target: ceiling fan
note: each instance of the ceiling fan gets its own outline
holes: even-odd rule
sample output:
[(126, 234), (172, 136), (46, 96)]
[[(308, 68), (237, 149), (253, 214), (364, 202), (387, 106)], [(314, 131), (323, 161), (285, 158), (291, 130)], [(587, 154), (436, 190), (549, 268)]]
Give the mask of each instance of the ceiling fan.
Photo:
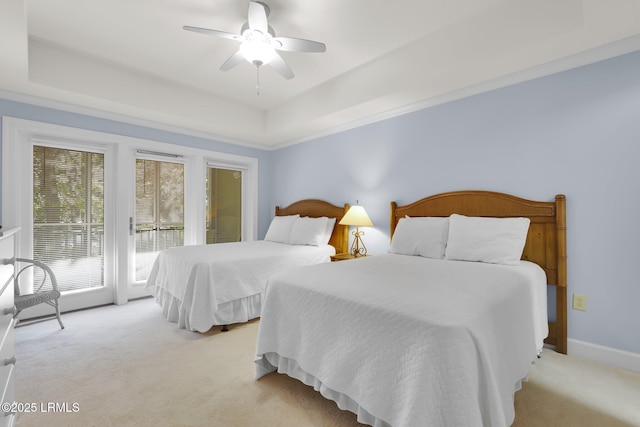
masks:
[(281, 75), (286, 79), (294, 78), (294, 74), (289, 66), (276, 51), (301, 52), (326, 52), (325, 44), (318, 42), (297, 38), (277, 36), (272, 27), (268, 25), (267, 17), (271, 11), (267, 5), (258, 1), (250, 1), (248, 9), (248, 21), (242, 25), (239, 35), (223, 31), (190, 26), (183, 26), (184, 30), (220, 37), (237, 41), (241, 43), (238, 51), (226, 60), (219, 69), (225, 71), (229, 70), (245, 60), (256, 66), (259, 80), (259, 66), (269, 64)]

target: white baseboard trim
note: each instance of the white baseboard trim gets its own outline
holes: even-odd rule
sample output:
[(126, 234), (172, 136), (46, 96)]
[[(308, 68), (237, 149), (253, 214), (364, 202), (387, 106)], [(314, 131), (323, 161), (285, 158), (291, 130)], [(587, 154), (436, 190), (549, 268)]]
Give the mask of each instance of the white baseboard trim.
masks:
[(572, 356), (576, 356), (595, 361), (637, 372), (640, 372), (640, 354), (620, 350), (573, 339), (568, 339), (567, 353)]

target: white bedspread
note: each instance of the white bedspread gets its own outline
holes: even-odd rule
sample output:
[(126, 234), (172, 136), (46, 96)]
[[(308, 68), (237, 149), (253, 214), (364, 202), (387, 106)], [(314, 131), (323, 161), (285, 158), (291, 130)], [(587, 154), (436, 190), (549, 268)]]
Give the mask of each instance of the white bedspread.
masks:
[(243, 242), (188, 246), (173, 248), (161, 251), (154, 264), (145, 287), (156, 299), (162, 307), (165, 317), (190, 330), (205, 332), (217, 324), (228, 324), (245, 321), (260, 315), (262, 297), (268, 278), (274, 273), (301, 266), (329, 262), (336, 249), (329, 245), (319, 246), (292, 245), (267, 241)]
[(507, 266), (386, 254), (357, 260), (291, 270), (272, 276), (268, 284), (258, 336), (256, 355), (256, 379), (277, 369), (312, 386), (324, 396), (337, 402), (339, 407), (356, 413), (360, 422), (378, 426), (508, 426), (514, 421), (513, 395), (520, 387), (536, 354), (546, 327), (536, 326), (540, 315), (534, 315), (534, 305), (543, 305), (546, 324), (546, 282), (544, 272), (536, 265), (524, 262), (522, 266)]

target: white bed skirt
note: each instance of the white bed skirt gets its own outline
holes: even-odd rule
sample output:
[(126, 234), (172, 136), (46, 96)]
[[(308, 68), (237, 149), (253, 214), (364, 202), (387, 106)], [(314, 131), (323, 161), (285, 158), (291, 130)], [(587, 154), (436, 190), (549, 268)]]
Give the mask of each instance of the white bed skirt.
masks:
[(348, 396), (325, 386), (321, 381), (312, 375), (304, 371), (295, 360), (281, 356), (276, 353), (268, 353), (255, 359), (255, 379), (259, 379), (263, 376), (273, 372), (283, 373), (302, 382), (307, 385), (312, 387), (324, 397), (335, 402), (341, 410), (347, 410), (357, 415), (358, 422), (376, 427), (392, 427), (388, 423), (374, 416)]
[(198, 326), (193, 325), (187, 309), (181, 308), (182, 302), (162, 288), (156, 288), (156, 292), (155, 299), (161, 307), (163, 316), (169, 321), (178, 323), (178, 327), (192, 331), (205, 332), (215, 325), (228, 325), (236, 323), (243, 323), (261, 316), (264, 294), (258, 294), (220, 304), (214, 312), (209, 313), (210, 318), (208, 327), (205, 327), (200, 321)]
[[(255, 378), (256, 380), (268, 374), (276, 371), (281, 374), (285, 374), (292, 378), (296, 379), (307, 385), (312, 387), (327, 399), (334, 401), (341, 410), (347, 410), (357, 415), (357, 422), (375, 427), (392, 427), (390, 424), (381, 419), (374, 416), (350, 397), (344, 394), (329, 388), (323, 384), (320, 380), (302, 369), (297, 362), (293, 359), (281, 356), (279, 354), (271, 352), (258, 357), (254, 360), (255, 366)], [(529, 379), (525, 377), (514, 385), (513, 395), (522, 388), (522, 383)]]

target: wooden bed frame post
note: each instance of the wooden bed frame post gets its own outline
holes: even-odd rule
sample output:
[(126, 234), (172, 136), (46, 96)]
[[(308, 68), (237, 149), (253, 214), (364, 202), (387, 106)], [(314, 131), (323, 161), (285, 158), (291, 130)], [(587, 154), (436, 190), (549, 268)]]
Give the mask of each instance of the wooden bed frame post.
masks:
[(567, 354), (567, 338), (566, 334), (567, 328), (567, 258), (566, 235), (566, 199), (564, 195), (557, 195), (555, 199), (556, 203), (557, 252), (557, 266), (556, 303), (556, 351), (563, 354)]
[(398, 206), (395, 201), (391, 201), (390, 204), (390, 242), (395, 232), (395, 229), (397, 225), (397, 221), (395, 215)]

